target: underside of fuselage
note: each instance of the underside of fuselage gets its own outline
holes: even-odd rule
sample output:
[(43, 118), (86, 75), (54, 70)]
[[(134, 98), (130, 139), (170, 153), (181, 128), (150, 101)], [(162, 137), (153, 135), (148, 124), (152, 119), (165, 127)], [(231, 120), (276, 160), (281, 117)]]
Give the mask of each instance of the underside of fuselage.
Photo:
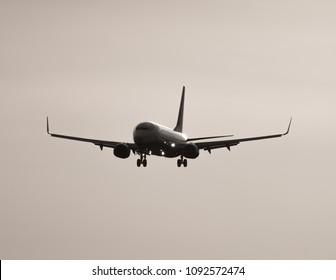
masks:
[(170, 158), (172, 158), (180, 156), (182, 153), (182, 151), (183, 150), (171, 147), (163, 143), (159, 144), (160, 143), (156, 143), (154, 144), (150, 144), (146, 145), (138, 146), (141, 153), (148, 155), (152, 155)]

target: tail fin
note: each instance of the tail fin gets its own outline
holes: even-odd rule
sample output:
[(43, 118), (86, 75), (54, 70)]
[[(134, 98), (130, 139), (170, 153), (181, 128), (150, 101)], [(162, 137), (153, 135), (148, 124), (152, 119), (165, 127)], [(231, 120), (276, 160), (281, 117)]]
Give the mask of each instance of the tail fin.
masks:
[(182, 94), (181, 98), (179, 112), (176, 127), (175, 126), (174, 131), (176, 131), (182, 133), (183, 127), (183, 122), (184, 106), (185, 90), (185, 86), (183, 86)]

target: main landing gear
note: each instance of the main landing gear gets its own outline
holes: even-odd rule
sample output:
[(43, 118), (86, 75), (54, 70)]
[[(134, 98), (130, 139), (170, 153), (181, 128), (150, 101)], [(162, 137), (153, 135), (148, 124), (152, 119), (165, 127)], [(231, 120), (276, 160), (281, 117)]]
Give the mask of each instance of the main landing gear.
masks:
[(187, 159), (183, 159), (183, 157), (182, 155), (180, 160), (179, 158), (177, 161), (177, 166), (180, 167), (181, 167), (182, 164), (184, 167), (187, 167)]
[(140, 167), (141, 165), (142, 164), (145, 168), (147, 165), (147, 161), (146, 156), (145, 154), (141, 154), (140, 157), (140, 159), (137, 159), (137, 166)]

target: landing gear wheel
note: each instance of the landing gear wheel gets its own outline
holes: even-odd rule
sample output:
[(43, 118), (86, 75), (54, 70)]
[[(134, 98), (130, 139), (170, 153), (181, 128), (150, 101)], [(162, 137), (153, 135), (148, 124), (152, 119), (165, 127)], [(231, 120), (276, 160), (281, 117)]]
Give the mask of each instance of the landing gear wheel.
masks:
[(177, 166), (180, 167), (181, 167), (182, 164), (184, 167), (187, 167), (187, 159), (184, 159), (182, 155), (181, 158), (177, 160)]
[(141, 161), (140, 159), (137, 159), (137, 167), (140, 167), (142, 162)]
[(184, 159), (183, 162), (184, 167), (187, 167), (187, 159)]
[(145, 168), (147, 165), (146, 154), (138, 154), (140, 155), (140, 159), (137, 159), (137, 165), (139, 168), (142, 164)]

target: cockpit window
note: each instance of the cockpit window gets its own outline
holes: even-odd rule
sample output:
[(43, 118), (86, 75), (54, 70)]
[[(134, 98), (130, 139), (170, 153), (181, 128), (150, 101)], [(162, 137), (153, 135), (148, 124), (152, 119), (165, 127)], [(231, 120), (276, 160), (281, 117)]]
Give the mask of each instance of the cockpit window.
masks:
[(137, 130), (147, 130), (145, 131), (151, 130), (151, 126), (148, 124), (141, 124), (137, 126), (136, 129)]
[(136, 130), (149, 130), (149, 128), (148, 127), (144, 127), (140, 126), (139, 128), (138, 126)]

